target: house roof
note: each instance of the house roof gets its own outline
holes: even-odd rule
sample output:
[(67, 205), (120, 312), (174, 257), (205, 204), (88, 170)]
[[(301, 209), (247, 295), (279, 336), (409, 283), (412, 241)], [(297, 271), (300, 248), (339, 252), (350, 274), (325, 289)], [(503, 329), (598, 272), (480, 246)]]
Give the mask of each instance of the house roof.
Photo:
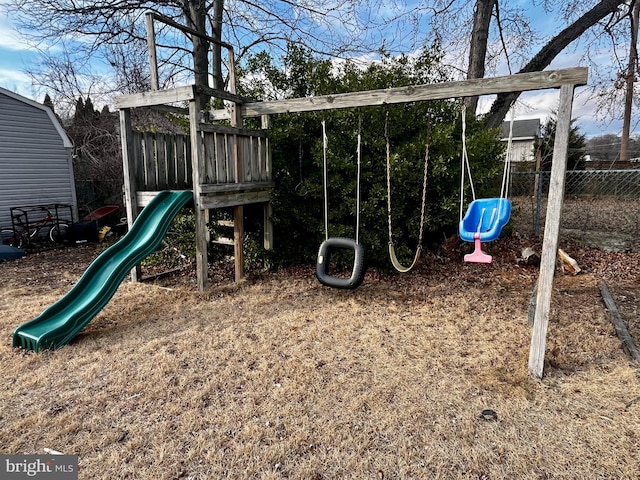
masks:
[(72, 143), (58, 119), (50, 108), (44, 105), (6, 89), (0, 87), (0, 94), (5, 95), (16, 100), (46, 112), (52, 123), (63, 141), (64, 147), (69, 148), (73, 147)]
[[(512, 140), (531, 140), (540, 135), (540, 126), (541, 124), (540, 119), (528, 119), (526, 120), (517, 120), (513, 122), (513, 127)], [(501, 124), (500, 137), (503, 140), (508, 140), (510, 128), (511, 121), (506, 121)]]

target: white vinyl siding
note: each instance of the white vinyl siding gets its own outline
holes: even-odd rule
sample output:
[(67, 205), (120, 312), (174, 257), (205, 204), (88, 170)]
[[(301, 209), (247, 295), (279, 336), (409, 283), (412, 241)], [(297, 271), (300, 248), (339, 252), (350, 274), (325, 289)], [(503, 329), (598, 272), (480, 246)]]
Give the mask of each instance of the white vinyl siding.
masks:
[(72, 205), (75, 212), (76, 201), (70, 145), (59, 124), (45, 106), (36, 105), (28, 99), (22, 100), (15, 94), (0, 91), (0, 228), (11, 228), (10, 207), (57, 203)]

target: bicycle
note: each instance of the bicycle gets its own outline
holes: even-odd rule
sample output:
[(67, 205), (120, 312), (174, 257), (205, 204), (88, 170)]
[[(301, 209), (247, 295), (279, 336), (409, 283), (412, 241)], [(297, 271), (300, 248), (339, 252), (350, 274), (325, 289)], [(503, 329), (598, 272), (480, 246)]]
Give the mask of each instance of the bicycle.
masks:
[[(39, 220), (31, 222), (28, 219), (27, 212), (19, 209), (12, 209), (13, 229), (4, 229), (0, 231), (2, 237), (3, 243), (17, 248), (21, 248), (31, 246), (34, 242), (43, 240), (49, 241), (53, 244), (60, 244), (65, 240), (68, 232), (69, 226), (68, 222), (60, 219), (53, 215), (49, 209), (44, 207), (37, 207), (37, 209), (46, 212), (44, 217)], [(14, 210), (22, 213), (13, 214)]]

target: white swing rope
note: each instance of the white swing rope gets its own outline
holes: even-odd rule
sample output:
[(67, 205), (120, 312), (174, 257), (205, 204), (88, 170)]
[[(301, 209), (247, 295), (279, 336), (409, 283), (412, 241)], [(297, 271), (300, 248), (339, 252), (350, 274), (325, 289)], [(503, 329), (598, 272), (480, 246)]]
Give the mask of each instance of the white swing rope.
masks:
[(461, 113), (462, 120), (462, 142), (461, 165), (460, 201), (459, 220), (461, 222), (463, 218), (465, 176), (465, 172), (468, 176), (473, 200), (476, 200), (475, 190), (472, 178), (469, 159), (468, 156), (466, 144), (466, 106), (463, 102)]
[(509, 134), (506, 153), (505, 165), (503, 173), (502, 185), (501, 190), (501, 194), (500, 198), (508, 198), (510, 179), (511, 171), (512, 151), (513, 128), (515, 116), (515, 109), (512, 104), (511, 112), (511, 116), (509, 130)]
[(328, 240), (329, 237), (328, 232), (328, 192), (327, 185), (328, 181), (327, 176), (328, 167), (327, 162), (327, 145), (326, 124), (325, 120), (322, 120), (323, 150), (323, 179), (324, 201), (324, 213), (325, 235), (325, 240)]
[[(328, 215), (328, 166), (327, 157), (328, 141), (326, 133), (326, 124), (325, 120), (322, 120), (323, 152), (323, 179), (324, 201), (325, 240), (329, 240), (328, 226), (329, 222)], [(360, 186), (361, 168), (361, 130), (362, 120), (360, 115), (359, 117), (359, 121), (357, 141), (357, 167), (356, 200), (356, 222), (355, 243), (359, 245), (360, 216), (361, 192)]]
[(359, 112), (358, 132), (357, 139), (357, 168), (356, 191), (356, 222), (355, 243), (359, 245), (360, 216), (361, 196), (360, 182), (361, 174), (361, 147), (362, 117)]
[(429, 153), (429, 143), (426, 144), (425, 155), (425, 160), (422, 191), (422, 197), (421, 212), (419, 232), (418, 243), (415, 255), (413, 261), (409, 267), (404, 267), (398, 260), (395, 253), (392, 230), (391, 186), (390, 151), (390, 144), (388, 130), (388, 111), (387, 113), (385, 123), (386, 157), (387, 185), (388, 226), (389, 242), (389, 250), (391, 262), (395, 269), (401, 273), (405, 273), (411, 270), (416, 264), (421, 254), (423, 237), (423, 230), (425, 215), (426, 198), (428, 165)]
[[(460, 223), (463, 219), (464, 197), (465, 170), (467, 172), (472, 195), (474, 201), (476, 200), (476, 196), (471, 173), (470, 164), (467, 151), (466, 142), (466, 105), (463, 104), (461, 112), (462, 120), (462, 153), (461, 157), (462, 169), (460, 191)], [(500, 199), (504, 199), (508, 198), (510, 178), (512, 155), (513, 126), (515, 117), (515, 110), (512, 105), (508, 140), (503, 172), (500, 195)], [(500, 209), (503, 203), (499, 201), (498, 218), (500, 217)], [(495, 213), (494, 211), (490, 224), (492, 223)]]

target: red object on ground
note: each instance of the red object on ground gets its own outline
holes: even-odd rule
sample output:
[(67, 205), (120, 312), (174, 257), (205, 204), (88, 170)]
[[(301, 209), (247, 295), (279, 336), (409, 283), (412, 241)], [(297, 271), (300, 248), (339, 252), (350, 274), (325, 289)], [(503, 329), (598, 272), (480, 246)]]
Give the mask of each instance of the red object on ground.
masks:
[(105, 205), (93, 211), (87, 215), (81, 220), (86, 221), (95, 221), (100, 219), (108, 215), (117, 211), (120, 207), (116, 205)]

